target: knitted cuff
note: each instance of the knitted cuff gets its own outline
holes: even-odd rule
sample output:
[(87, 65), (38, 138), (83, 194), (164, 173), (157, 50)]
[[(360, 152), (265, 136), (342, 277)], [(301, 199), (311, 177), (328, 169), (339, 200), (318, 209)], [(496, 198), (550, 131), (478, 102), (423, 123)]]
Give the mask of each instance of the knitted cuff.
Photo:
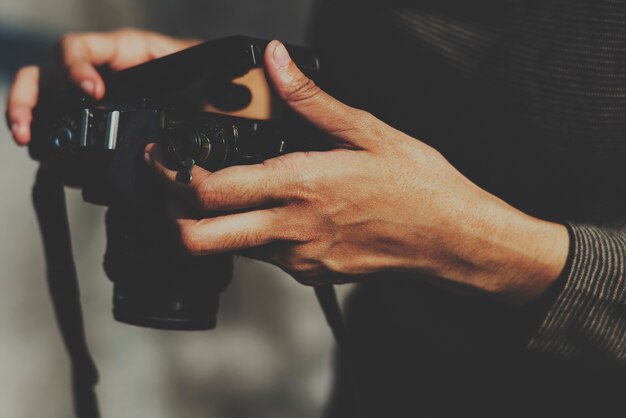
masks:
[(528, 349), (565, 358), (570, 358), (593, 362), (615, 361), (626, 365), (626, 232), (578, 224), (567, 224), (570, 235), (570, 251), (568, 263), (563, 273), (563, 286), (540, 327), (528, 344)]

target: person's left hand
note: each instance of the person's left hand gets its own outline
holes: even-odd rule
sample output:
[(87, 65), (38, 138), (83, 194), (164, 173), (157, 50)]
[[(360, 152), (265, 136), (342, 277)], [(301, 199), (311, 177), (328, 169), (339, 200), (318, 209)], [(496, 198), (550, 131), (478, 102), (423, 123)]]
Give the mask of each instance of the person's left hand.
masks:
[[(274, 41), (266, 48), (265, 59), (267, 72), (278, 93), (290, 107), (318, 128), (336, 140), (336, 149), (323, 152), (296, 152), (268, 160), (261, 164), (229, 167), (212, 174), (195, 166), (191, 184), (185, 185), (175, 181), (176, 173), (165, 166), (156, 146), (152, 144), (146, 148), (145, 160), (163, 175), (168, 191), (177, 195), (172, 201), (172, 210), (182, 243), (189, 252), (196, 255), (237, 251), (271, 262), (308, 284), (318, 284), (326, 272), (355, 275), (385, 271), (416, 271), (496, 292), (521, 294), (522, 298), (534, 297), (559, 275), (567, 252), (567, 234), (564, 227), (527, 216), (470, 182), (433, 148), (389, 126), (368, 113), (345, 105), (322, 91), (298, 70), (281, 43)], [(229, 210), (236, 213), (216, 216), (210, 213)]]

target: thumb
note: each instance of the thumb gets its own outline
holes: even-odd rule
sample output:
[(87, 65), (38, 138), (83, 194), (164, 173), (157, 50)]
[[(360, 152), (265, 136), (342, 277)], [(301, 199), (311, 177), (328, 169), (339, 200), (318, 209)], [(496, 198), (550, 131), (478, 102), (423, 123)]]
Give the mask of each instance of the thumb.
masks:
[(267, 45), (265, 52), (265, 61), (267, 73), (277, 93), (286, 103), (293, 110), (316, 127), (352, 147), (368, 149), (373, 145), (372, 132), (369, 128), (377, 120), (369, 113), (349, 106), (337, 100), (322, 90), (310, 79), (301, 72), (290, 57), (285, 47), (281, 42), (274, 40)]

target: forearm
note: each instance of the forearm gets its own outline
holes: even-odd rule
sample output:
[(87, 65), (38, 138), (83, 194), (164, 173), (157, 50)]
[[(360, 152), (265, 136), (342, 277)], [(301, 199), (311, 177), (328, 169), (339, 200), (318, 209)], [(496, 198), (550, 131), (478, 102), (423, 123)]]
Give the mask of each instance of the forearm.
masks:
[(531, 301), (543, 294), (559, 277), (563, 269), (568, 254), (569, 238), (565, 226), (531, 217), (519, 211), (492, 195), (474, 186), (476, 194), (480, 195), (464, 208), (458, 210), (452, 233), (446, 236), (446, 245), (452, 254), (445, 258), (439, 258), (439, 265), (434, 268), (434, 275), (506, 297), (514, 304), (523, 304)]
[[(564, 225), (547, 222), (525, 215), (492, 197), (481, 199), (482, 204), (466, 214), (465, 222), (459, 223), (458, 244), (454, 245), (459, 261), (442, 270), (444, 277), (507, 297), (514, 303), (535, 306), (533, 300), (541, 300), (540, 317), (536, 332), (529, 341), (528, 349), (557, 356), (583, 360), (589, 364), (623, 362), (626, 358), (626, 257), (626, 231), (587, 225)], [(553, 286), (558, 279), (559, 286)]]
[[(340, 282), (386, 271), (414, 272), (460, 283), (503, 295), (518, 303), (529, 302), (544, 294), (559, 277), (569, 274), (567, 285), (557, 296), (561, 300), (591, 300), (588, 308), (578, 309), (576, 304), (555, 305), (546, 321), (548, 328), (538, 346), (549, 347), (568, 330), (593, 333), (592, 344), (605, 344), (606, 328), (593, 317), (595, 301), (612, 294), (606, 308), (614, 311), (612, 318), (623, 333), (626, 255), (626, 236), (612, 233), (601, 247), (589, 245), (584, 233), (575, 243), (587, 251), (579, 251), (578, 265), (593, 265), (593, 270), (584, 267), (564, 269), (570, 241), (566, 229), (561, 225), (539, 220), (524, 214), (472, 183), (433, 148), (385, 124), (367, 112), (349, 107), (326, 94), (298, 70), (281, 43), (271, 42), (265, 54), (266, 71), (277, 93), (290, 108), (334, 141), (336, 147), (326, 152), (293, 152), (258, 164), (232, 167), (212, 173), (194, 166), (193, 182), (187, 185), (177, 181), (177, 172), (167, 166), (157, 147), (151, 145), (146, 148), (145, 160), (164, 179), (163, 184), (176, 199), (172, 199), (174, 221), (182, 244), (191, 254), (199, 255), (238, 251), (275, 264), (307, 284), (318, 285), (330, 279)], [(604, 263), (607, 254), (620, 261), (617, 268), (608, 269)], [(229, 213), (198, 220), (197, 213)], [(584, 277), (582, 289), (575, 277)], [(567, 297), (583, 289), (580, 297)], [(564, 342), (575, 346), (575, 338)], [(612, 354), (619, 352), (611, 342)]]

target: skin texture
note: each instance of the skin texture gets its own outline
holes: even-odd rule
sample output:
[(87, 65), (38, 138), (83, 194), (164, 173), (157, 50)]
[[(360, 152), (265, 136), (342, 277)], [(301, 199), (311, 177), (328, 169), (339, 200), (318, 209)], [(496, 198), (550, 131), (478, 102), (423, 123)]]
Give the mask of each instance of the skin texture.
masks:
[[(265, 52), (266, 72), (277, 93), (292, 109), (333, 138), (337, 148), (324, 152), (291, 153), (257, 165), (230, 167), (213, 174), (194, 166), (192, 184), (184, 185), (175, 181), (175, 173), (165, 165), (159, 149), (153, 143), (146, 148), (145, 160), (161, 178), (169, 201), (170, 214), (183, 246), (194, 255), (234, 251), (275, 264), (291, 274), (300, 282), (311, 285), (355, 280), (358, 275), (388, 271), (426, 273), (445, 283), (457, 283), (506, 296), (516, 303), (528, 302), (543, 293), (560, 274), (568, 252), (568, 235), (564, 227), (527, 216), (470, 182), (433, 148), (392, 128), (368, 113), (345, 105), (322, 91), (299, 71), (280, 42), (272, 41)], [(106, 87), (93, 66), (106, 64), (119, 70), (192, 46), (199, 41), (175, 39), (151, 32), (124, 29), (112, 32), (67, 35), (59, 43), (60, 57), (72, 80), (97, 99), (103, 97)], [(39, 68), (26, 66), (18, 72), (9, 97), (7, 115), (16, 142), (24, 146), (29, 142), (32, 110), (37, 103)], [(266, 85), (257, 77), (251, 77), (249, 86), (255, 94)], [(267, 115), (268, 109), (261, 100), (260, 113)], [(231, 214), (214, 215), (225, 210)]]
[[(345, 105), (322, 91), (299, 71), (280, 42), (274, 40), (265, 51), (266, 72), (278, 94), (291, 108), (336, 141), (336, 149), (324, 152), (299, 152), (271, 159), (260, 165), (230, 167), (213, 174), (195, 166), (191, 185), (176, 183), (175, 172), (167, 168), (157, 146), (151, 143), (146, 149), (145, 159), (163, 179), (166, 192), (170, 194), (170, 212), (184, 247), (193, 254), (207, 254), (241, 250), (247, 255), (278, 265), (305, 284), (317, 285), (327, 280), (344, 282), (361, 275), (384, 271), (417, 272), (506, 296), (516, 302), (532, 300), (546, 290), (561, 272), (567, 255), (568, 236), (564, 226), (539, 220), (524, 214), (470, 182), (431, 147), (392, 128), (368, 113)], [(211, 216), (215, 211), (236, 211), (222, 216)]]

